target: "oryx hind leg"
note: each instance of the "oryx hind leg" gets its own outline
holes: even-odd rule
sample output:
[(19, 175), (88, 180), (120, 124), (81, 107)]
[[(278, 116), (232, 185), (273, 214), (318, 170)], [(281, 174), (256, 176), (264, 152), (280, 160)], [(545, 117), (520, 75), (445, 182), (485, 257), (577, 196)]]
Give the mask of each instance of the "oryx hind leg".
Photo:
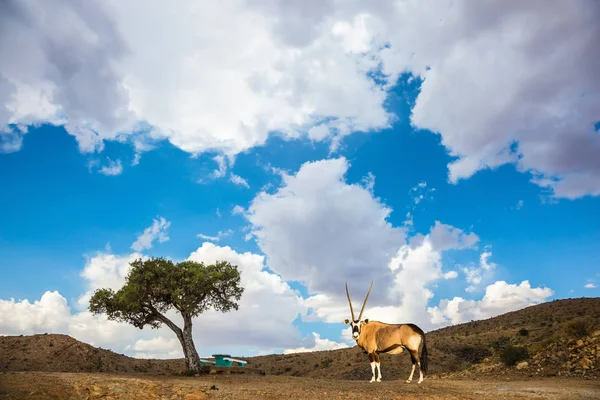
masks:
[[(422, 377), (422, 375), (420, 368), (420, 365), (418, 355), (418, 351), (414, 350), (409, 350), (409, 353), (411, 357), (412, 367), (409, 377), (406, 382), (409, 383), (412, 381), (416, 366), (419, 365), (419, 371)], [(422, 380), (422, 378), (421, 378), (419, 382), (419, 384)]]

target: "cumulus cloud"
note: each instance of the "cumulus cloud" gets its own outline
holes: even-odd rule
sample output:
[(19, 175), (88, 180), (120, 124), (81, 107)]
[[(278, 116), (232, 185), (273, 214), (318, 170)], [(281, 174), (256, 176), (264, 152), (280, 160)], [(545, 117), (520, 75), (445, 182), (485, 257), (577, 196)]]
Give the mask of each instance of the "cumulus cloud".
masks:
[[(404, 3), (400, 18), (412, 17), (412, 21), (391, 32), (390, 46), (384, 57), (384, 71), (395, 74), (407, 69), (419, 74), (424, 79), (411, 116), (413, 125), (441, 134), (443, 144), (457, 160), (449, 164), (449, 178), (451, 182), (470, 177), (478, 170), (497, 167), (508, 162), (516, 163), (519, 169), (536, 174), (535, 184), (551, 188), (558, 197), (574, 198), (587, 194), (600, 195), (598, 151), (600, 147), (600, 137), (594, 133), (594, 123), (600, 119), (597, 93), (600, 88), (600, 80), (594, 71), (600, 69), (600, 59), (593, 49), (600, 36), (600, 31), (594, 17), (599, 5), (594, 1), (548, 2), (536, 1), (508, 6), (500, 1), (477, 3), (461, 1), (449, 3), (430, 2)], [(460, 92), (460, 102), (455, 94)]]
[(588, 283), (583, 286), (588, 289), (593, 289), (597, 287), (595, 283)]
[(370, 318), (384, 320), (399, 320), (412, 321), (421, 325), (425, 328), (428, 324), (427, 318), (423, 317), (423, 312), (426, 308), (429, 301), (434, 295), (431, 285), (443, 277), (441, 257), (441, 251), (436, 249), (428, 235), (420, 246), (415, 248), (408, 245), (402, 246), (389, 264), (389, 268), (394, 272), (394, 284), (391, 299), (396, 306), (376, 307), (369, 311)]
[(42, 123), (64, 124), (67, 131), (77, 138), (80, 150), (88, 152), (102, 148), (102, 139), (115, 139), (121, 130), (131, 128), (133, 123), (127, 92), (123, 85), (118, 65), (127, 51), (127, 46), (121, 37), (110, 13), (102, 2), (93, 1), (82, 4), (64, 1), (57, 5), (50, 5), (43, 1), (33, 1), (26, 4), (18, 1), (7, 1), (0, 6), (0, 20), (1, 32), (0, 51), (4, 56), (0, 62), (0, 76), (5, 90), (0, 90), (0, 103), (9, 111), (0, 116), (0, 128), (10, 124), (26, 125)]
[[(409, 321), (416, 323), (425, 330), (433, 326), (426, 311), (429, 301), (434, 297), (433, 288), (442, 279), (455, 279), (459, 274), (455, 271), (442, 272), (442, 253), (447, 250), (463, 248), (463, 242), (455, 241), (445, 247), (435, 247), (431, 238), (432, 229), (428, 234), (421, 237), (418, 243), (403, 244), (390, 259), (387, 267), (391, 275), (390, 281), (376, 281), (373, 293), (380, 292), (385, 300), (378, 304), (373, 302), (370, 295), (363, 317), (386, 322), (395, 321)], [(325, 293), (320, 293), (306, 299), (305, 303), (310, 311), (302, 320), (309, 321), (322, 321), (330, 323), (339, 323), (350, 316), (349, 304), (345, 298), (340, 299)], [(357, 317), (368, 288), (368, 281), (361, 286), (350, 288), (354, 309)]]
[(17, 150), (28, 125), (44, 122), (62, 124), (76, 137), (82, 151), (101, 150), (103, 141), (143, 136), (165, 140), (190, 153), (213, 151), (230, 156), (266, 142), (269, 132), (277, 132), (285, 138), (309, 137), (312, 141), (330, 140), (334, 149), (345, 134), (388, 128), (394, 118), (384, 109), (388, 93), (404, 72), (421, 79), (420, 90), (412, 109), (411, 122), (417, 128), (439, 133), (453, 160), (449, 165), (449, 181), (457, 182), (481, 170), (513, 162), (519, 170), (532, 173), (534, 184), (551, 189), (556, 197), (572, 198), (600, 194), (600, 140), (594, 125), (599, 120), (600, 60), (595, 49), (600, 33), (596, 18), (599, 6), (595, 0), (539, 0), (522, 3), (455, 1), (358, 2), (308, 1), (281, 4), (269, 0), (225, 1), (198, 4), (190, 0), (167, 5), (159, 1), (90, 1), (83, 5), (61, 0), (60, 7), (40, 0), (26, 3), (5, 0), (0, 8), (2, 36), (0, 51), (7, 56), (0, 61), (0, 142), (3, 151)]
[[(424, 236), (418, 245), (403, 244), (387, 265), (392, 275), (390, 282), (377, 281), (374, 285), (374, 290), (380, 291), (385, 294), (385, 302), (379, 304), (373, 303), (370, 296), (363, 317), (386, 322), (401, 321), (409, 321), (417, 324), (426, 330), (435, 326), (427, 312), (429, 302), (434, 296), (433, 287), (442, 279), (452, 279), (458, 276), (457, 271), (442, 272), (442, 251), (434, 248), (429, 234)], [(329, 323), (339, 323), (350, 316), (349, 306), (346, 299), (339, 300), (335, 297), (321, 293), (304, 300), (310, 311), (302, 320), (309, 321), (321, 321)], [(357, 318), (369, 284), (365, 283), (359, 290), (350, 289), (354, 308)]]
[(131, 343), (135, 338), (139, 330), (132, 325), (127, 324), (110, 320), (104, 315), (94, 315), (87, 311), (82, 311), (69, 317), (68, 321), (69, 327), (69, 334), (79, 340), (92, 345), (110, 348), (116, 348), (120, 349), (128, 343)]
[[(354, 130), (367, 130), (388, 127), (390, 117), (382, 108), (387, 93), (366, 73), (378, 67), (376, 62), (356, 58), (354, 45), (348, 40), (354, 25), (334, 27), (333, 21), (302, 49), (279, 39), (273, 31), (277, 21), (256, 2), (227, 1), (200, 5), (190, 1), (167, 6), (159, 2), (87, 2), (85, 6), (64, 2), (56, 9), (41, 1), (34, 1), (27, 7), (15, 1), (3, 4), (3, 36), (19, 39), (2, 42), (2, 53), (9, 55), (0, 65), (4, 82), (1, 101), (4, 105), (19, 100), (3, 117), (2, 123), (56, 120), (76, 136), (83, 151), (102, 149), (102, 142), (140, 131), (137, 122), (151, 125), (148, 135), (157, 138), (166, 138), (181, 149), (193, 153), (214, 150), (232, 155), (265, 142), (269, 132), (276, 131), (291, 139), (313, 127), (320, 127), (321, 133), (312, 137), (318, 141), (333, 136), (343, 136)], [(28, 87), (47, 88), (45, 92), (21, 95)], [(153, 50), (147, 47), (148, 40), (154, 43)], [(131, 15), (138, 16), (132, 24)], [(36, 111), (31, 116), (26, 110)]]
[(444, 273), (443, 278), (447, 280), (452, 279), (454, 279), (458, 277), (458, 272), (453, 270), (451, 271), (447, 271), (449, 272)]
[(219, 231), (217, 235), (216, 236), (212, 236), (203, 234), (197, 234), (197, 237), (206, 240), (216, 242), (220, 241), (223, 237), (225, 237), (230, 236), (233, 232), (230, 228), (229, 230), (223, 231)]
[(314, 332), (312, 334), (313, 338), (313, 342), (312, 346), (308, 347), (301, 347), (290, 349), (285, 349), (282, 354), (288, 354), (308, 352), (323, 351), (341, 349), (350, 347), (345, 343), (341, 343), (337, 342), (327, 339), (322, 339), (318, 333)]
[(144, 230), (144, 231), (131, 246), (132, 249), (139, 252), (148, 249), (152, 248), (154, 241), (158, 240), (159, 244), (160, 243), (170, 240), (167, 234), (167, 231), (170, 226), (171, 222), (162, 217), (157, 217), (159, 218), (153, 220), (153, 224), (149, 227)]
[(247, 181), (243, 178), (239, 176), (232, 173), (230, 176), (230, 181), (235, 184), (238, 185), (248, 188), (250, 187)]
[(463, 230), (452, 226), (435, 221), (435, 226), (430, 230), (429, 236), (432, 245), (436, 250), (441, 251), (452, 249), (460, 249), (473, 248), (480, 238), (473, 232), (469, 233), (464, 232)]
[(469, 293), (477, 290), (476, 286), (480, 284), (484, 278), (490, 278), (493, 274), (496, 264), (487, 260), (493, 255), (490, 251), (485, 251), (481, 253), (478, 267), (462, 267), (462, 270), (465, 275), (467, 283), (471, 284), (465, 289)]
[(59, 333), (68, 334), (77, 339), (96, 346), (117, 348), (133, 340), (136, 334), (136, 330), (133, 326), (108, 320), (105, 316), (94, 316), (86, 311), (72, 314), (66, 299), (57, 291), (47, 291), (41, 296), (40, 300), (36, 300), (31, 303), (27, 299), (18, 301), (13, 299), (7, 300), (0, 299), (0, 334), (5, 335), (51, 333)]
[(123, 170), (123, 167), (120, 159), (115, 161), (108, 159), (108, 161), (107, 165), (103, 165), (99, 170), (99, 173), (109, 176), (113, 176), (121, 174)]
[(182, 348), (180, 342), (175, 338), (166, 338), (163, 336), (157, 336), (150, 339), (138, 339), (133, 346), (129, 345), (125, 349), (135, 351), (135, 358), (158, 359), (166, 359), (183, 358)]
[[(129, 324), (108, 320), (105, 315), (93, 315), (86, 309), (91, 295), (95, 289), (107, 287), (117, 290), (124, 284), (132, 260), (146, 257), (137, 253), (120, 256), (108, 253), (99, 253), (88, 260), (81, 274), (84, 279), (86, 291), (77, 301), (78, 312), (72, 313), (65, 298), (57, 292), (46, 292), (40, 300), (31, 303), (27, 300), (18, 301), (0, 299), (0, 334), (39, 333), (65, 333), (90, 344), (127, 352), (136, 357), (147, 358), (172, 358), (181, 356), (181, 346), (169, 328), (162, 327), (157, 330), (145, 329), (141, 331)], [(218, 260), (226, 260), (239, 267), (241, 275), (241, 285), (245, 288), (239, 310), (226, 313), (209, 310), (194, 319), (194, 337), (199, 351), (227, 347), (227, 351), (234, 349), (245, 351), (264, 349), (278, 350), (298, 347), (303, 341), (293, 322), (308, 310), (300, 295), (278, 276), (266, 270), (265, 256), (249, 253), (238, 253), (229, 247), (220, 247), (206, 241), (202, 246), (192, 253), (188, 259), (212, 264)], [(176, 324), (182, 325), (181, 316), (171, 309), (167, 314)]]
[[(346, 279), (352, 288), (364, 287), (373, 279), (380, 283), (392, 279), (387, 264), (404, 240), (404, 230), (392, 226), (387, 220), (391, 210), (374, 197), (369, 189), (359, 184), (348, 184), (344, 178), (350, 164), (343, 158), (304, 163), (295, 175), (282, 174), (283, 184), (273, 193), (261, 192), (254, 198), (245, 214), (252, 226), (252, 233), (261, 249), (268, 257), (270, 269), (281, 275), (285, 280), (297, 280), (306, 283), (309, 292), (334, 294), (341, 299), (345, 298), (343, 288)], [(377, 303), (385, 292), (377, 291), (372, 294), (372, 300)]]
[(248, 252), (239, 253), (227, 246), (222, 247), (206, 242), (189, 256), (190, 260), (208, 263), (224, 260), (238, 266), (241, 276), (241, 284), (245, 289), (239, 304), (239, 310), (226, 313), (209, 310), (194, 320), (196, 341), (210, 347), (227, 346), (229, 350), (233, 347), (272, 348), (288, 348), (297, 346), (301, 341), (300, 333), (292, 323), (299, 316), (307, 312), (300, 296), (280, 277), (266, 270), (265, 257)]
[(116, 291), (121, 288), (131, 267), (130, 263), (137, 259), (146, 259), (147, 257), (139, 253), (134, 253), (127, 255), (117, 255), (107, 252), (98, 252), (92, 257), (88, 257), (80, 276), (84, 279), (86, 291), (78, 300), (78, 306), (81, 310), (87, 308), (89, 300), (96, 289), (105, 288), (109, 288)]
[(456, 324), (473, 320), (477, 320), (489, 318), (508, 312), (517, 310), (547, 301), (548, 298), (554, 294), (553, 289), (540, 287), (532, 288), (529, 281), (525, 280), (519, 284), (510, 284), (504, 281), (499, 281), (487, 286), (484, 297), (480, 300), (467, 300), (460, 297), (455, 297), (450, 300), (445, 299), (440, 301), (438, 306), (428, 308), (429, 313), (434, 324)]
[(32, 334), (48, 332), (65, 333), (68, 327), (68, 319), (71, 312), (66, 299), (57, 291), (47, 291), (41, 296), (40, 300), (36, 300), (32, 303), (27, 300), (14, 301), (15, 299), (6, 300), (0, 299), (0, 334), (4, 335), (23, 334)]

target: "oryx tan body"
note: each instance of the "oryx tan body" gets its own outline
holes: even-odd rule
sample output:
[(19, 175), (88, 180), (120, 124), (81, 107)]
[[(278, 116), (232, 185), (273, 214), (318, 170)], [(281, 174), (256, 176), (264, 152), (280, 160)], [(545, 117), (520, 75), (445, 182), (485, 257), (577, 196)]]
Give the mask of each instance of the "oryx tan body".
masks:
[[(423, 374), (427, 369), (427, 352), (425, 336), (424, 332), (417, 326), (413, 324), (389, 324), (377, 321), (361, 320), (362, 314), (371, 289), (368, 292), (359, 317), (355, 319), (352, 305), (348, 289), (346, 284), (346, 289), (352, 315), (352, 321), (346, 320), (345, 322), (351, 326), (353, 331), (353, 337), (356, 341), (358, 346), (368, 353), (373, 375), (371, 381), (381, 382), (380, 357), (380, 353), (389, 354), (401, 354), (405, 349), (410, 353), (412, 364), (412, 369), (407, 382), (411, 382), (416, 366), (419, 366), (419, 371), (420, 377), (418, 383), (421, 383), (423, 379)], [(376, 368), (378, 372), (378, 376), (376, 380), (375, 373)]]

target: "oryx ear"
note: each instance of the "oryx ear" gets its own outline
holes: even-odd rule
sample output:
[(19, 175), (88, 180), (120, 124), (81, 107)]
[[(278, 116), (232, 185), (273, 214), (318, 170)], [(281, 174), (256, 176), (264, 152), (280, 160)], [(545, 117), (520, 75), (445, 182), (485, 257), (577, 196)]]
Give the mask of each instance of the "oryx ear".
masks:
[(347, 319), (345, 319), (344, 322), (345, 324), (349, 324), (351, 322)]
[(364, 324), (368, 324), (369, 320), (370, 319), (365, 319), (364, 322)]

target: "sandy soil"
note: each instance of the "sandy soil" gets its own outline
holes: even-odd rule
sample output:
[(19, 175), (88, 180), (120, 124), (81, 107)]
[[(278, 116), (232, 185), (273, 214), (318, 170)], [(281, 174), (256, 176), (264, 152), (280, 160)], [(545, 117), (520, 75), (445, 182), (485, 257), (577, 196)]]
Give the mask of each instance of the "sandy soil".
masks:
[(152, 376), (140, 374), (134, 375), (122, 375), (91, 373), (8, 372), (0, 374), (0, 399), (88, 399), (163, 399), (176, 400), (229, 399), (364, 399), (366, 395), (371, 399), (523, 399), (529, 398), (552, 399), (600, 399), (600, 381), (556, 378), (514, 381), (426, 379), (420, 386), (414, 381), (410, 384), (393, 380), (376, 383), (277, 376), (237, 375), (205, 375), (198, 377)]

